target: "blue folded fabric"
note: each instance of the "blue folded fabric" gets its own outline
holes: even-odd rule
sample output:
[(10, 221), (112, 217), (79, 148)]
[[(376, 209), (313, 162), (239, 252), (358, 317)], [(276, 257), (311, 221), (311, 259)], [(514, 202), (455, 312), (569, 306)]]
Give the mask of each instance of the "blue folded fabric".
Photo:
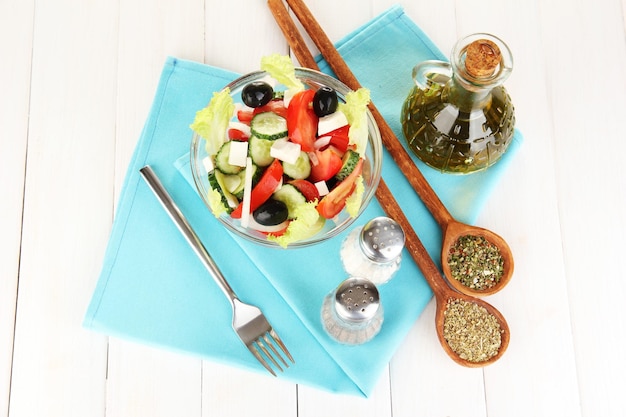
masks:
[[(346, 278), (339, 256), (341, 242), (352, 228), (327, 242), (307, 248), (285, 250), (262, 247), (243, 240), (227, 232), (203, 204), (188, 180), (189, 170), (188, 160), (180, 157), (189, 152), (191, 133), (189, 126), (198, 110), (206, 105), (213, 93), (238, 76), (234, 72), (169, 57), (165, 63), (152, 108), (126, 175), (102, 271), (84, 320), (86, 327), (114, 336), (150, 344), (265, 373), (232, 330), (230, 305), (138, 174), (145, 164), (151, 165), (189, 220), (240, 298), (261, 308), (282, 338), (297, 362), (280, 377), (331, 391), (366, 396), (372, 391), (381, 373), (433, 294), (408, 253), (404, 252), (401, 270), (391, 281), (379, 287), (385, 314), (382, 330), (372, 341), (360, 346), (343, 346), (327, 336), (322, 327), (320, 313), (323, 298)], [(371, 90), (373, 101), (398, 136), (402, 138), (399, 119), (401, 105), (412, 85), (411, 68), (421, 60), (446, 58), (396, 5), (337, 44), (339, 51), (362, 84)], [(486, 198), (521, 144), (521, 135), (517, 135), (503, 159), (487, 171), (467, 176), (442, 174), (415, 161), (454, 217), (473, 224)], [(385, 152), (383, 175), (430, 254), (439, 263), (441, 231), (390, 157)], [(353, 227), (384, 213), (375, 199)], [(324, 61), (320, 59), (322, 71), (331, 73)]]

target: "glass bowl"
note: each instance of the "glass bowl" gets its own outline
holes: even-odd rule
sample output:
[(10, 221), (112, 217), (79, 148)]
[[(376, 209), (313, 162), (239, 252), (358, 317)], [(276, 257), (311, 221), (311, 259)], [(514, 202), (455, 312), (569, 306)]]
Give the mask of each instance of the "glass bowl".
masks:
[[(339, 234), (351, 225), (361, 214), (365, 209), (374, 195), (381, 176), (382, 160), (382, 144), (379, 130), (373, 117), (368, 109), (367, 113), (368, 133), (368, 143), (364, 157), (363, 178), (364, 189), (361, 206), (357, 215), (352, 218), (347, 212), (345, 208), (336, 216), (332, 219), (327, 219), (322, 230), (308, 238), (290, 243), (286, 248), (299, 248), (323, 242)], [(204, 139), (194, 133), (191, 142), (191, 169), (196, 188), (209, 211), (208, 215), (213, 217), (207, 196), (210, 189), (207, 172), (203, 161), (207, 156)], [(304, 84), (307, 89), (317, 89), (323, 86), (327, 86), (336, 90), (340, 102), (345, 102), (345, 95), (351, 91), (348, 87), (336, 79), (317, 71), (303, 68), (296, 68), (296, 75)], [(242, 226), (240, 219), (234, 219), (226, 213), (217, 218), (227, 229), (235, 234), (252, 242), (266, 246), (280, 248), (277, 243), (269, 240), (265, 234), (256, 230)], [(224, 89), (229, 88), (235, 104), (242, 103), (241, 94), (243, 87), (252, 82), (268, 78), (268, 74), (263, 71), (257, 71), (242, 76), (227, 85)], [(278, 83), (277, 89), (284, 88)]]

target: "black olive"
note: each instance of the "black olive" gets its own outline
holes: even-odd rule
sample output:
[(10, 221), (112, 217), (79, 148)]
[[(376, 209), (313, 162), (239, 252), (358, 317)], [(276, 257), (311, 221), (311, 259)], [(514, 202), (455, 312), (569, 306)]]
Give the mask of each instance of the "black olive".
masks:
[(265, 226), (271, 226), (283, 223), (288, 217), (288, 210), (286, 204), (280, 201), (270, 198), (253, 212), (253, 218), (258, 223)]
[(337, 180), (336, 176), (334, 176), (332, 177), (326, 181), (326, 184), (329, 190), (331, 190), (337, 185), (339, 181)]
[(242, 93), (242, 100), (247, 106), (255, 108), (260, 107), (270, 102), (273, 96), (273, 89), (268, 83), (261, 81), (256, 81), (248, 84), (243, 88)]
[(327, 86), (323, 86), (317, 90), (314, 96), (313, 101), (313, 108), (315, 113), (318, 117), (322, 117), (333, 113), (336, 111), (338, 104), (338, 99), (337, 94), (335, 90)]

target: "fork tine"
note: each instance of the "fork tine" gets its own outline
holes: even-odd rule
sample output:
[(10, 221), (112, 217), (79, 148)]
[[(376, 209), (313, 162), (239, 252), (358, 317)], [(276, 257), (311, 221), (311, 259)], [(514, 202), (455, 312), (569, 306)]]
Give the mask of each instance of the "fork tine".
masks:
[[(269, 333), (270, 335), (278, 345), (281, 349), (287, 356), (291, 362), (295, 364), (295, 361), (290, 353), (278, 335), (274, 330), (275, 329), (270, 329)], [(282, 359), (282, 355), (279, 355), (281, 358)]]
[(274, 355), (278, 357), (285, 367), (289, 367), (289, 366), (281, 354), (277, 351), (271, 338), (272, 336), (268, 333), (267, 333), (262, 336), (265, 343), (270, 348)]
[[(272, 363), (282, 372), (283, 370), (282, 368), (275, 359), (274, 357), (267, 348), (266, 344), (268, 343), (264, 340), (264, 335), (259, 337), (256, 341), (257, 346), (258, 346), (265, 355), (265, 356), (269, 358)], [(268, 346), (275, 352), (276, 352), (275, 347), (274, 349), (272, 345)]]
[(249, 351), (255, 356), (255, 357), (265, 368), (267, 370), (274, 376), (278, 376), (276, 374), (261, 355), (258, 350), (254, 344), (252, 344), (248, 346)]
[(247, 346), (250, 351), (255, 357), (273, 376), (277, 376), (271, 365), (267, 362), (266, 358), (270, 360), (273, 365), (281, 372), (283, 372), (283, 367), (276, 361), (275, 356), (283, 363), (284, 367), (288, 368), (290, 366), (275, 346), (275, 343), (280, 349), (289, 359), (292, 363), (296, 363), (293, 358), (276, 332), (271, 327), (269, 331), (258, 337)]

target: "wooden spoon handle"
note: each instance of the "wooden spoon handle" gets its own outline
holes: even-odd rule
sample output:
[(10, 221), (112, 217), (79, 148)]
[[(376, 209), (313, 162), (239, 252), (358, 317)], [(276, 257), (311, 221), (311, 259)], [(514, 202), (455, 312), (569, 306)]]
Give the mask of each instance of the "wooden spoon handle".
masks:
[(452, 291), (444, 283), (440, 271), (430, 255), (427, 251), (395, 199), (383, 180), (381, 179), (376, 191), (376, 197), (383, 209), (389, 217), (393, 218), (402, 227), (405, 234), (405, 245), (409, 253), (422, 272), (437, 299), (443, 298)]
[(299, 62), (301, 66), (319, 71), (319, 67), (312, 54), (308, 48), (299, 30), (291, 18), (287, 9), (282, 0), (268, 0), (268, 6), (284, 36), (287, 41), (289, 46)]
[[(405, 234), (405, 244), (410, 254), (426, 278), (434, 293), (441, 294), (446, 291), (438, 268), (426, 250), (392, 193), (381, 178), (376, 191), (376, 197), (386, 214), (400, 224)], [(269, 7), (289, 44), (301, 65), (318, 70), (318, 66), (313, 56), (306, 46), (304, 40), (290, 17), (282, 0), (268, 0)]]
[[(417, 167), (406, 150), (373, 103), (371, 101), (369, 108), (378, 125), (383, 143), (386, 148), (415, 191), (443, 230), (452, 219), (451, 215)], [(286, 0), (288, 4), (337, 77), (341, 81), (354, 91), (361, 87), (357, 79), (352, 72), (321, 27), (302, 0)]]

